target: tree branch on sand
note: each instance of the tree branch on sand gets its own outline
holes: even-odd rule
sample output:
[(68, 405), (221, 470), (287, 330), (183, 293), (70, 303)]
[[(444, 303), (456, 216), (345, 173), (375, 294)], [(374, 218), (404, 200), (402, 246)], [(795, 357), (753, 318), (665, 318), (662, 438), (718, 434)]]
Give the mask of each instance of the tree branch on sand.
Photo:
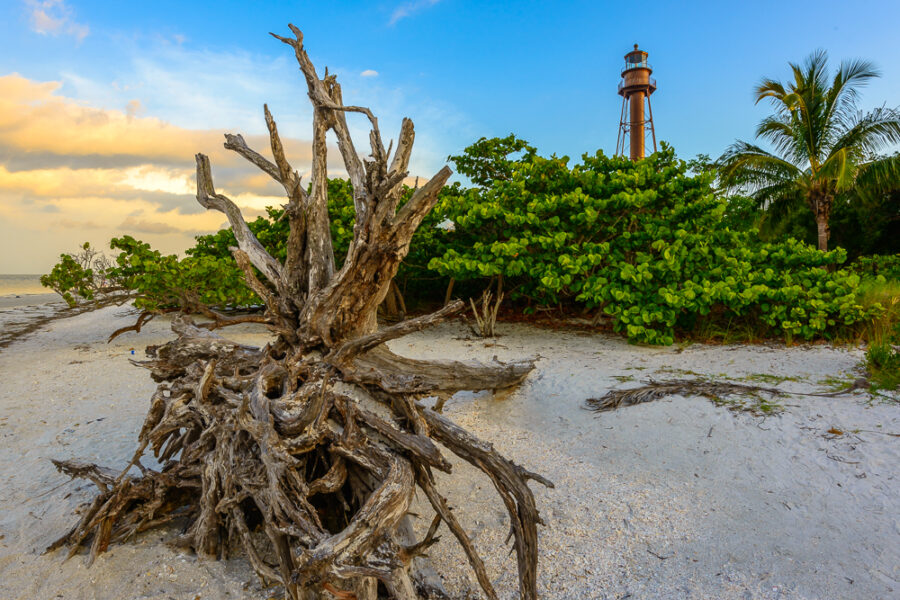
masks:
[[(416, 401), (422, 397), (455, 391), (505, 388), (519, 384), (534, 367), (533, 361), (480, 363), (408, 359), (391, 353), (383, 343), (436, 323), (464, 308), (456, 301), (435, 313), (377, 330), (376, 313), (419, 225), (452, 172), (445, 166), (398, 210), (414, 138), (413, 122), (404, 118), (393, 160), (382, 142), (377, 120), (368, 108), (343, 106), (340, 86), (332, 74), (320, 78), (306, 53), (301, 32), (291, 24), (292, 37), (274, 36), (294, 49), (314, 109), (312, 182), (308, 194), (286, 158), (272, 114), (265, 109), (274, 163), (248, 147), (241, 136), (226, 135), (226, 146), (249, 160), (285, 187), (290, 233), (284, 263), (271, 256), (249, 230), (236, 204), (215, 189), (208, 157), (197, 154), (197, 202), (227, 215), (239, 246), (232, 251), (249, 285), (267, 304), (262, 320), (275, 334), (274, 341), (259, 349), (232, 342), (180, 315), (172, 321), (176, 340), (147, 350), (151, 359), (143, 363), (158, 384), (128, 468), (118, 473), (75, 461), (56, 461), (62, 473), (93, 480), (100, 491), (73, 528), (49, 548), (68, 546), (70, 556), (89, 544), (91, 561), (113, 543), (125, 541), (144, 530), (177, 520), (185, 527), (177, 542), (205, 556), (222, 557), (230, 547), (239, 547), (263, 582), (281, 584), (290, 600), (327, 598), (407, 600), (448, 597), (422, 553), (433, 544), (442, 521), (462, 547), (486, 597), (498, 598), (474, 545), (441, 493), (432, 471), (451, 471), (441, 446), (487, 474), (509, 514), (518, 567), (521, 599), (536, 599), (537, 526), (541, 521), (527, 480), (553, 484), (506, 459), (487, 444)], [(340, 269), (335, 269), (327, 208), (327, 168), (325, 134), (332, 130), (352, 185), (356, 216), (353, 238)], [(414, 539), (409, 508), (417, 487), (436, 513), (423, 540)], [(349, 133), (347, 112), (363, 113), (371, 123), (369, 158), (360, 159)], [(159, 471), (144, 467), (139, 460), (149, 448), (162, 466)]]

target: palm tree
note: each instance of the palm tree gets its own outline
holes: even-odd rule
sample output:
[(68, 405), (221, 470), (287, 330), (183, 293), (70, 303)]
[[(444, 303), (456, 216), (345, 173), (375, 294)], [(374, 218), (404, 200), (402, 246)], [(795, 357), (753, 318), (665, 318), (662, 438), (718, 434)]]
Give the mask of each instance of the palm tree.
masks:
[(790, 62), (794, 80), (785, 84), (770, 78), (764, 78), (755, 89), (756, 103), (770, 98), (776, 113), (762, 120), (755, 134), (772, 145), (774, 153), (744, 141), (736, 141), (719, 159), (720, 179), (726, 187), (750, 192), (761, 207), (778, 212), (803, 203), (813, 212), (818, 229), (818, 249), (825, 251), (828, 246), (830, 217), (835, 195), (850, 190), (883, 190), (900, 185), (900, 160), (896, 157), (878, 157), (878, 152), (900, 142), (900, 111), (883, 107), (864, 113), (858, 109), (858, 90), (879, 74), (871, 62), (859, 60), (842, 62), (833, 79), (828, 75), (826, 51), (819, 50), (809, 56), (801, 66)]

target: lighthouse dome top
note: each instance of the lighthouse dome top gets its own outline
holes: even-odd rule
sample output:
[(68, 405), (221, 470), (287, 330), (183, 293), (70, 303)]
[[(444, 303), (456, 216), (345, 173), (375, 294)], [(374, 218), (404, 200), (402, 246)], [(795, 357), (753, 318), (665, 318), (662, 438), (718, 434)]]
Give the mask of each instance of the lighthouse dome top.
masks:
[(639, 49), (638, 44), (634, 44), (634, 48), (632, 51), (625, 55), (625, 67), (622, 71), (637, 68), (645, 68), (650, 69), (650, 65), (647, 61), (648, 53)]

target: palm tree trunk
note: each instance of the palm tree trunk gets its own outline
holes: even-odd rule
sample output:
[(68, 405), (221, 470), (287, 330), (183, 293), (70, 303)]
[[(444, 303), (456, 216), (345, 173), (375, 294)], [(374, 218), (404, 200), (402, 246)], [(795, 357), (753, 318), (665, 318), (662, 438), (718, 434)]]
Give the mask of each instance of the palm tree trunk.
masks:
[(816, 215), (817, 231), (818, 249), (824, 252), (828, 250), (828, 241), (830, 234), (827, 217), (824, 214), (820, 213)]
[(813, 212), (817, 226), (817, 233), (818, 249), (824, 252), (828, 250), (828, 242), (830, 234), (829, 222), (833, 204), (833, 195), (819, 187), (812, 189), (807, 198), (808, 205)]

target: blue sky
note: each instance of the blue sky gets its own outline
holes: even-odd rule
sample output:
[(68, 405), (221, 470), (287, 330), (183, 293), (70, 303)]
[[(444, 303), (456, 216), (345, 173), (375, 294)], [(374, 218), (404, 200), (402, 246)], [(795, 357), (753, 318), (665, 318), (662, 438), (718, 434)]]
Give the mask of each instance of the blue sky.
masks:
[[(343, 84), (345, 101), (370, 105), (380, 119), (385, 136), (395, 133), (403, 115), (415, 120), (418, 140), (412, 167), (414, 174), (428, 175), (478, 137), (517, 133), (544, 152), (579, 157), (583, 152), (614, 151), (621, 98), (615, 94), (624, 54), (637, 42), (648, 52), (659, 87), (652, 100), (657, 134), (686, 158), (701, 152), (716, 156), (737, 138), (749, 139), (767, 107), (753, 105), (752, 87), (762, 76), (787, 77), (787, 61), (800, 61), (816, 48), (826, 48), (835, 66), (840, 59), (861, 57), (875, 61), (884, 76), (863, 92), (862, 106), (900, 105), (900, 2), (527, 2), (503, 3), (432, 0), (349, 2), (154, 1), (125, 3), (82, 0), (5, 0), (0, 7), (0, 74), (6, 85), (26, 89), (5, 120), (45, 118), (31, 108), (46, 105), (50, 120), (40, 135), (67, 136), (67, 129), (110, 115), (123, 126), (103, 139), (131, 147), (151, 129), (185, 140), (183, 149), (157, 155), (146, 147), (123, 150), (90, 148), (96, 138), (71, 136), (85, 143), (37, 142), (40, 134), (25, 128), (16, 143), (0, 136), (0, 173), (15, 174), (15, 185), (0, 186), (0, 235), (0, 257), (15, 244), (35, 247), (34, 261), (0, 259), (0, 272), (31, 272), (48, 268), (57, 254), (84, 237), (101, 246), (113, 234), (129, 230), (170, 252), (189, 246), (192, 235), (219, 226), (189, 204), (182, 180), (190, 177), (194, 151), (217, 152), (219, 132), (264, 133), (261, 104), (268, 101), (283, 134), (295, 140), (298, 168), (304, 168), (303, 148), (311, 127), (310, 111), (298, 71), (288, 48), (267, 35), (268, 30), (286, 34), (288, 21), (304, 30), (306, 48), (321, 71), (327, 64)], [(90, 193), (33, 192), (28, 182), (59, 177), (59, 188), (85, 186)], [(272, 188), (259, 188), (249, 210), (260, 210)], [(235, 165), (226, 182), (235, 187), (243, 180)], [(70, 121), (54, 120), (62, 110)], [(105, 193), (102, 182), (114, 181)]]

